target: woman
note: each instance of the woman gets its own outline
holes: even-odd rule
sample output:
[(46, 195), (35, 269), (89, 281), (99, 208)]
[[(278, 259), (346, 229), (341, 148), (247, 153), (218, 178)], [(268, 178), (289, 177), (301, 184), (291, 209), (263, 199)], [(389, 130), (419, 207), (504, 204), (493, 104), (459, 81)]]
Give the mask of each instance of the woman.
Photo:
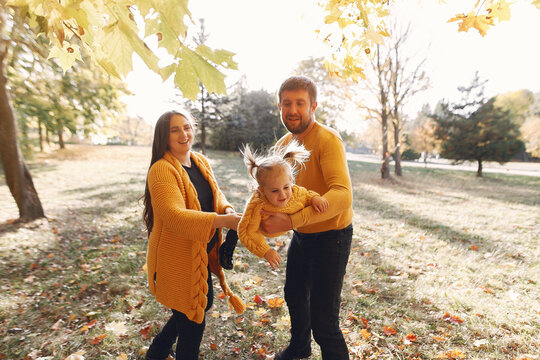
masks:
[(150, 166), (147, 177), (144, 199), (144, 218), (149, 236), (147, 256), (147, 266), (149, 287), (156, 300), (172, 310), (172, 315), (161, 331), (154, 339), (146, 354), (148, 360), (161, 360), (167, 358), (177, 337), (176, 359), (198, 359), (200, 345), (205, 325), (205, 312), (211, 307), (213, 300), (213, 291), (210, 271), (217, 275), (224, 293), (229, 297), (229, 302), (240, 314), (244, 309), (244, 303), (230, 291), (225, 281), (223, 271), (219, 263), (218, 248), (222, 241), (220, 228), (224, 227), (236, 230), (241, 217), (227, 201), (219, 188), (206, 158), (199, 154), (191, 151), (194, 137), (193, 120), (188, 112), (171, 111), (162, 115), (156, 124)]

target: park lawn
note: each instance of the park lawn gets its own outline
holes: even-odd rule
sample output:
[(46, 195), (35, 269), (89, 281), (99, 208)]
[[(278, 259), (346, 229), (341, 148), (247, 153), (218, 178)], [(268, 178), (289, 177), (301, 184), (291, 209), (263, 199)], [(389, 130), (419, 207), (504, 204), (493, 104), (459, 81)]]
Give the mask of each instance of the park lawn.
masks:
[[(354, 239), (342, 296), (341, 324), (353, 359), (538, 359), (540, 352), (540, 178), (491, 174), (479, 179), (471, 172), (406, 168), (402, 178), (380, 181), (378, 165), (360, 162), (349, 162), (354, 192)], [(0, 299), (0, 359), (63, 359), (73, 354), (80, 354), (86, 359), (138, 359), (169, 315), (148, 293), (144, 271), (146, 236), (141, 219), (144, 184), (150, 153), (147, 147), (96, 147), (71, 145), (68, 150), (37, 156), (30, 168), (48, 218), (27, 224), (13, 223), (17, 211), (3, 178), (0, 183), (0, 262), (2, 295)], [(231, 313), (214, 280), (216, 295), (213, 308), (209, 310), (201, 359), (267, 359), (287, 343), (289, 323), (287, 309), (283, 301), (284, 267), (277, 273), (241, 246), (237, 248), (235, 269), (227, 272), (229, 286), (247, 302), (248, 308), (242, 316)], [(210, 152), (210, 159), (222, 189), (236, 208), (241, 210), (249, 195), (246, 171), (238, 153)], [(289, 236), (283, 236), (269, 241), (285, 259)], [(314, 344), (312, 359), (320, 358), (319, 348)]]

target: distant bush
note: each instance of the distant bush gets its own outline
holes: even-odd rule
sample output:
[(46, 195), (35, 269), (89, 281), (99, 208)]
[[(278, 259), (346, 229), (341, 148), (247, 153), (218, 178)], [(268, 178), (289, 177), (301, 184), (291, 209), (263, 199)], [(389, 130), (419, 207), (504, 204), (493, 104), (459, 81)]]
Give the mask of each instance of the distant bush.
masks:
[(420, 158), (421, 156), (421, 154), (411, 149), (406, 149), (401, 155), (402, 160), (416, 160)]

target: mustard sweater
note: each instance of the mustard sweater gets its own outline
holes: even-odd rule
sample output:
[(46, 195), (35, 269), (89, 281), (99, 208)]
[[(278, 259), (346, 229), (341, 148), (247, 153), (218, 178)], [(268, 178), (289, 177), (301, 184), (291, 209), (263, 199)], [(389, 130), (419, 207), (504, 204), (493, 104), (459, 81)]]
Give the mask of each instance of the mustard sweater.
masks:
[(217, 213), (224, 214), (227, 207), (232, 207), (219, 189), (207, 159), (200, 154), (191, 152), (191, 161), (198, 166), (205, 178), (209, 183), (213, 193), (215, 213), (202, 212), (195, 189), (187, 173), (176, 158), (168, 151), (163, 157), (151, 166), (147, 179), (150, 193), (154, 219), (153, 229), (149, 237), (147, 253), (147, 265), (149, 289), (159, 303), (183, 313), (191, 320), (198, 323), (203, 321), (207, 301), (208, 283), (208, 263), (212, 272), (217, 275), (224, 293), (231, 297), (229, 300), (238, 312), (243, 312), (244, 304), (232, 294), (225, 281), (223, 270), (219, 263), (218, 249), (222, 241), (221, 229), (217, 229), (218, 233), (218, 242), (208, 254), (207, 245), (216, 230), (211, 228)]
[[(352, 188), (347, 163), (344, 145), (338, 133), (333, 129), (315, 121), (314, 126), (302, 141), (305, 148), (311, 152), (309, 160), (300, 171), (296, 178), (296, 184), (318, 193), (329, 201), (329, 207), (327, 211), (319, 214), (310, 206), (290, 216), (294, 229), (303, 233), (312, 233), (345, 228), (352, 222)], [(293, 137), (289, 132), (277, 142), (278, 146), (289, 143)]]
[[(269, 211), (289, 214), (293, 214), (311, 204), (311, 199), (315, 196), (319, 196), (317, 193), (293, 184), (291, 198), (284, 207), (276, 207), (270, 204), (260, 192), (255, 191), (247, 204), (238, 226), (238, 236), (240, 240), (249, 251), (261, 258), (266, 254), (270, 247), (266, 243), (265, 237), (261, 232), (259, 228), (262, 218), (261, 209)], [(274, 237), (280, 234), (267, 234), (268, 237)]]

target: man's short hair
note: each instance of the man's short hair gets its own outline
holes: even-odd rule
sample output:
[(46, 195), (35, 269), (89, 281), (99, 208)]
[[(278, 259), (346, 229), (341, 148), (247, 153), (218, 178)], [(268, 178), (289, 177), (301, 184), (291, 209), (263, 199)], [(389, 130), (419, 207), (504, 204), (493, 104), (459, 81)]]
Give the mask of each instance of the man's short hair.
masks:
[(308, 92), (312, 105), (317, 101), (317, 88), (314, 82), (310, 78), (303, 76), (291, 76), (284, 81), (281, 85), (279, 89), (278, 96), (278, 101), (281, 102), (281, 96), (284, 91), (304, 90)]

